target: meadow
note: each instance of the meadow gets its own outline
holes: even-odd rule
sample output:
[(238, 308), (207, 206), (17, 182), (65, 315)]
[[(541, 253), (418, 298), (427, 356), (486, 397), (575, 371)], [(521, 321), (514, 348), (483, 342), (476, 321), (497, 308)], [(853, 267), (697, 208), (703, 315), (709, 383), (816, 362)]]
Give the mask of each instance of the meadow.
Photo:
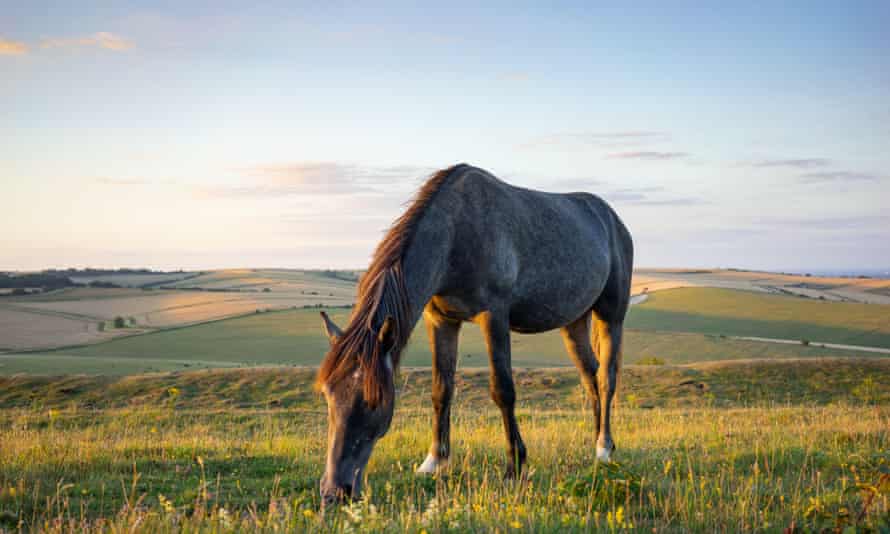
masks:
[(499, 415), (486, 394), (487, 370), (467, 369), (461, 371), (454, 412), (453, 457), (449, 468), (433, 478), (413, 475), (430, 442), (429, 371), (405, 368), (400, 375), (398, 407), (391, 431), (377, 446), (368, 469), (365, 499), (321, 512), (316, 488), (324, 457), (326, 422), (324, 401), (311, 389), (312, 369), (209, 370), (127, 377), (12, 377), (0, 381), (0, 441), (4, 458), (0, 474), (0, 528), (53, 531), (349, 531), (353, 532), (584, 531), (819, 531), (856, 527), (863, 531), (890, 528), (890, 389), (890, 359), (830, 359), (753, 365), (743, 362), (681, 366), (628, 366), (625, 372), (614, 419), (619, 462), (596, 464), (590, 416), (574, 370), (534, 369), (518, 371), (519, 419), (531, 455), (525, 478), (514, 482), (502, 481), (503, 447)]
[[(169, 310), (179, 318), (159, 327), (137, 319), (135, 326), (86, 335), (59, 349), (0, 353), (0, 531), (197, 532), (263, 531), (428, 532), (512, 531), (801, 532), (890, 532), (890, 359), (878, 354), (820, 347), (819, 341), (890, 347), (888, 306), (830, 299), (792, 297), (771, 285), (749, 290), (703, 287), (688, 282), (695, 277), (713, 277), (721, 284), (735, 273), (685, 272), (685, 280), (640, 276), (637, 282), (650, 290), (628, 315), (623, 368), (613, 424), (618, 446), (617, 463), (597, 465), (588, 403), (558, 332), (513, 336), (513, 360), (519, 401), (518, 416), (531, 458), (524, 479), (507, 483), (501, 479), (504, 457), (500, 416), (488, 396), (487, 356), (479, 329), (471, 324), (463, 326), (453, 425), (453, 457), (449, 468), (433, 478), (412, 473), (424, 456), (430, 440), (430, 357), (426, 329), (419, 325), (405, 351), (397, 383), (398, 403), (392, 430), (378, 445), (368, 467), (365, 499), (321, 512), (317, 487), (323, 464), (327, 420), (325, 402), (313, 389), (314, 369), (328, 348), (318, 313), (322, 303), (338, 324), (346, 324), (354, 283), (351, 273), (245, 270), (211, 272), (171, 282), (181, 289), (78, 289), (4, 300), (0, 315), (26, 305), (47, 322), (6, 321), (0, 330), (5, 341), (14, 332), (32, 346), (42, 324), (48, 336), (61, 335), (59, 321), (90, 325), (123, 305), (158, 314), (157, 302), (178, 302)], [(223, 313), (230, 297), (258, 307), (230, 317)], [(800, 341), (784, 345), (742, 339), (734, 336), (772, 337)], [(189, 309), (217, 311), (190, 323)], [(844, 291), (844, 285), (827, 286), (820, 291)]]

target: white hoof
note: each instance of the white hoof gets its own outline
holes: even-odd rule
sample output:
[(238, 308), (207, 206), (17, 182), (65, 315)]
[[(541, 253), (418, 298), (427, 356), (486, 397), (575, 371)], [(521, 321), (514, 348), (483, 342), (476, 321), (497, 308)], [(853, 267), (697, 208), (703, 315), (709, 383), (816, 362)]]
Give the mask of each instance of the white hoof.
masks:
[(434, 474), (436, 471), (444, 466), (446, 462), (437, 460), (432, 454), (428, 454), (426, 458), (420, 467), (416, 471), (417, 474)]
[(597, 446), (597, 458), (599, 462), (608, 463), (611, 461), (611, 450), (601, 446)]

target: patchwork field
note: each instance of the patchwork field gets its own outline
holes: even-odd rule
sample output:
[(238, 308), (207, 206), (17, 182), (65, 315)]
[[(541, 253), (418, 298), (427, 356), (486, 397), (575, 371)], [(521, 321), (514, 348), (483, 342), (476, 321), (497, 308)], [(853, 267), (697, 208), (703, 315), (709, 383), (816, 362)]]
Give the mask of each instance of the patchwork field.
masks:
[[(887, 306), (813, 300), (777, 295), (710, 288), (681, 288), (650, 293), (647, 300), (633, 307), (628, 316), (624, 358), (627, 363), (654, 360), (675, 364), (715, 360), (805, 358), (840, 356), (881, 356), (853, 350), (823, 348), (818, 343), (836, 343), (890, 348), (890, 320)], [(71, 372), (123, 374), (172, 370), (194, 367), (280, 365), (317, 365), (328, 349), (317, 310), (301, 308), (250, 314), (226, 320), (117, 339), (103, 343), (39, 353), (0, 355), (0, 375), (18, 372)], [(540, 335), (513, 335), (513, 362), (516, 367), (571, 366), (558, 331)], [(459, 350), (461, 366), (485, 366), (487, 359), (484, 342), (477, 326), (469, 323), (463, 327)], [(416, 328), (402, 361), (409, 366), (430, 366), (429, 344), (425, 328)], [(736, 336), (753, 336), (794, 340), (795, 344), (778, 344), (733, 338)], [(349, 314), (348, 308), (328, 309), (335, 321), (345, 325)], [(188, 294), (181, 298), (200, 299), (218, 294)], [(169, 313), (184, 313), (191, 308), (181, 304)]]
[(487, 371), (469, 369), (460, 374), (453, 416), (453, 456), (449, 469), (434, 478), (413, 475), (430, 442), (429, 371), (406, 369), (400, 378), (398, 406), (391, 431), (377, 446), (368, 467), (365, 500), (320, 512), (317, 485), (323, 466), (326, 426), (324, 401), (311, 390), (312, 369), (219, 370), (129, 377), (0, 378), (0, 442), (4, 455), (0, 470), (0, 528), (60, 531), (289, 531), (418, 532), (525, 531), (544, 532), (633, 531), (839, 531), (849, 527), (869, 532), (890, 528), (890, 409), (890, 359), (841, 359), (755, 365), (745, 362), (685, 366), (631, 366), (626, 369), (614, 416), (618, 464), (596, 464), (590, 416), (574, 369), (518, 371), (519, 420), (529, 451), (529, 470), (521, 483), (501, 481), (504, 458), (500, 418), (486, 394)]
[(641, 291), (646, 288), (650, 291), (683, 287), (711, 287), (761, 292), (821, 300), (855, 302), (890, 305), (890, 279), (826, 277), (772, 273), (726, 269), (708, 269), (694, 270), (672, 269), (641, 269), (634, 272), (634, 289)]
[[(42, 294), (0, 298), (0, 350), (30, 350), (99, 342), (113, 337), (210, 321), (262, 311), (321, 305), (338, 306), (351, 304), (354, 297), (354, 283), (345, 272), (263, 270), (231, 270), (197, 275), (107, 275), (96, 279), (122, 284), (175, 287), (180, 289), (162, 289), (155, 287), (129, 288), (71, 288)], [(129, 329), (112, 331), (116, 317), (124, 318)], [(35, 335), (29, 335), (15, 326), (28, 323)], [(149, 282), (139, 284), (141, 276)], [(171, 278), (171, 283), (161, 282)]]

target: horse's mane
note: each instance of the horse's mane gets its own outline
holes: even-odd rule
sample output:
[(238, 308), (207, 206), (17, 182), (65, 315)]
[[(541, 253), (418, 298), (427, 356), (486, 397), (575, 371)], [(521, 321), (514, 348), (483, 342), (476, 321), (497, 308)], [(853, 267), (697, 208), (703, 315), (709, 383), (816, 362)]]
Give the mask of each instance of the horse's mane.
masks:
[[(360, 367), (362, 371), (364, 400), (372, 407), (385, 399), (385, 392), (391, 389), (394, 371), (398, 366), (402, 350), (407, 343), (413, 326), (410, 322), (414, 314), (408, 299), (402, 260), (422, 218), (435, 196), (452, 173), (465, 164), (459, 164), (435, 172), (419, 190), (410, 206), (393, 224), (376, 249), (369, 266), (359, 283), (356, 303), (347, 326), (340, 337), (336, 340), (322, 362), (316, 380), (316, 385), (333, 384), (347, 377)], [(385, 360), (388, 347), (382, 347), (377, 336), (386, 317), (393, 317), (392, 367)]]

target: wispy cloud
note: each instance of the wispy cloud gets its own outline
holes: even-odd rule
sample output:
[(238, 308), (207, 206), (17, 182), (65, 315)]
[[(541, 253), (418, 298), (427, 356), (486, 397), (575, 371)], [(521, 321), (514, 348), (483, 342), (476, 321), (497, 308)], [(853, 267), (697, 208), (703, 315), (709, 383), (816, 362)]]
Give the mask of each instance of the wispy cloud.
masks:
[[(623, 185), (617, 185), (616, 182), (627, 182), (623, 180), (604, 180), (596, 178), (570, 178), (548, 183), (545, 189), (560, 192), (580, 191), (595, 193), (611, 203), (619, 205), (650, 206), (654, 207), (661, 206), (702, 205), (710, 203), (707, 199), (689, 196), (670, 196), (673, 194), (662, 186), (640, 186), (630, 187)], [(534, 183), (524, 182), (534, 189)]]
[(373, 166), (350, 164), (335, 162), (297, 162), (288, 164), (272, 165), (260, 165), (238, 170), (244, 177), (239, 184), (223, 186), (199, 187), (196, 192), (201, 196), (223, 197), (238, 196), (265, 197), (278, 197), (294, 195), (346, 195), (366, 193), (380, 193), (390, 190), (416, 187), (424, 177), (435, 171), (431, 168), (416, 166)]
[(603, 132), (580, 132), (555, 134), (536, 138), (519, 146), (520, 149), (557, 148), (588, 147), (592, 146), (606, 148), (612, 148), (638, 146), (665, 141), (669, 139), (668, 134), (656, 131), (636, 130), (627, 130), (623, 131)]
[(669, 152), (647, 151), (633, 151), (629, 152), (612, 153), (605, 156), (606, 159), (627, 159), (653, 161), (679, 159), (687, 157), (690, 154), (683, 152)]
[(5, 39), (0, 36), (0, 55), (22, 55), (27, 53), (29, 49), (25, 43), (17, 41)]
[(873, 182), (877, 181), (881, 178), (874, 174), (846, 171), (827, 171), (823, 172), (817, 172), (807, 173), (800, 175), (800, 181), (807, 184), (848, 182)]
[(107, 32), (98, 32), (87, 36), (68, 38), (46, 38), (41, 41), (42, 48), (73, 48), (94, 46), (115, 51), (125, 51), (133, 47), (133, 43), (127, 39), (118, 35)]
[(146, 185), (151, 183), (146, 180), (140, 179), (131, 179), (113, 178), (103, 177), (95, 180), (95, 182), (102, 185), (115, 186), (125, 186)]
[(779, 226), (800, 229), (808, 229), (821, 231), (832, 230), (851, 230), (859, 232), (890, 228), (890, 215), (881, 215), (871, 214), (867, 215), (816, 217), (796, 218), (792, 217), (782, 218), (777, 217), (765, 218), (759, 218), (752, 220), (754, 224), (771, 227)]
[(775, 159), (755, 161), (749, 166), (760, 168), (783, 167), (789, 167), (799, 169), (808, 169), (828, 166), (832, 162), (828, 159), (824, 158), (801, 158), (799, 159)]

